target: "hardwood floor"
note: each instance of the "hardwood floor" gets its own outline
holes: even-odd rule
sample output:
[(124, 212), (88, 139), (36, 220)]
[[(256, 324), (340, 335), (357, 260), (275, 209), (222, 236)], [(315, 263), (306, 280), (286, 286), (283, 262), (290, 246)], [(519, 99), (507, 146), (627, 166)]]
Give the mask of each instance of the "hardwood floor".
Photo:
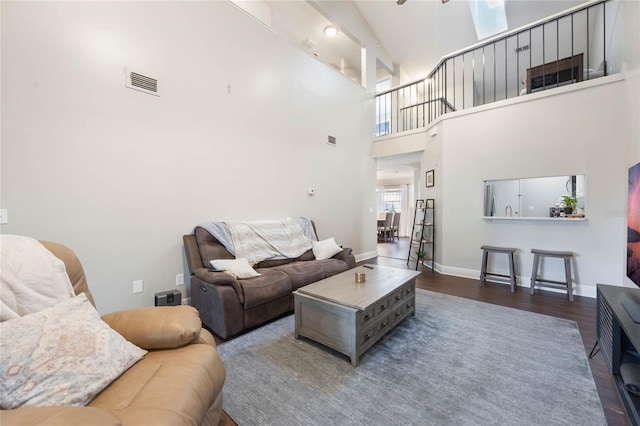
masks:
[[(586, 354), (590, 352), (596, 340), (596, 299), (574, 296), (574, 302), (569, 302), (565, 294), (535, 290), (537, 294), (530, 296), (528, 288), (518, 287), (515, 293), (511, 293), (507, 284), (488, 283), (480, 288), (478, 280), (449, 276), (426, 270), (416, 280), (416, 287), (428, 290), (499, 305), (576, 321), (579, 327)], [(616, 390), (613, 379), (607, 369), (602, 355), (599, 353), (589, 361), (590, 366), (608, 424), (612, 426), (625, 426), (630, 424)], [(400, 242), (379, 244), (379, 257), (362, 262), (402, 268), (407, 268), (406, 259), (409, 242), (400, 240)], [(237, 425), (230, 417), (226, 416), (223, 425)], [(557, 395), (559, 404), (563, 395)]]

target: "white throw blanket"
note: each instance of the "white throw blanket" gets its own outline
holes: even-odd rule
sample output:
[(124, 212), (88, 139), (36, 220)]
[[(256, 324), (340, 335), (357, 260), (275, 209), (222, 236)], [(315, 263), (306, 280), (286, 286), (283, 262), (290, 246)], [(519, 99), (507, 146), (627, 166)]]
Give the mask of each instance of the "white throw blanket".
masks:
[(60, 301), (74, 296), (74, 292), (63, 262), (55, 256), (40, 243), (36, 240), (28, 237), (12, 235), (0, 235), (0, 322), (40, 311), (54, 305)]
[(295, 219), (289, 217), (284, 219), (274, 220), (246, 221), (225, 221), (232, 239), (236, 258), (246, 258), (252, 266), (266, 259), (275, 258), (297, 258), (312, 247), (310, 239), (304, 235), (302, 228)]

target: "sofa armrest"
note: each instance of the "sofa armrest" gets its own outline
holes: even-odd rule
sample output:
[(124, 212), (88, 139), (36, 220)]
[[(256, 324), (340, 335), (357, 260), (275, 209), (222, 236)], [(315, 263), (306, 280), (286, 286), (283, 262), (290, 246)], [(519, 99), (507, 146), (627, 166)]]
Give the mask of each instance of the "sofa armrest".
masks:
[(11, 410), (4, 410), (0, 411), (0, 423), (4, 426), (43, 426), (68, 425), (121, 426), (121, 421), (109, 411), (101, 408), (95, 407), (49, 406), (47, 407), (28, 407)]
[(209, 331), (204, 328), (202, 328), (200, 333), (197, 338), (193, 341), (190, 343), (195, 344), (204, 344), (216, 347), (217, 345), (213, 336)]
[(332, 257), (332, 258), (344, 261), (345, 262), (349, 265), (349, 269), (351, 269), (355, 267), (355, 258), (352, 253), (352, 249), (350, 248), (343, 248), (343, 250)]
[(194, 275), (202, 281), (216, 285), (224, 285), (233, 287), (236, 293), (241, 304), (244, 304), (244, 294), (241, 286), (236, 278), (229, 274), (222, 272), (213, 271), (209, 269), (205, 268), (198, 268), (194, 270)]
[(191, 306), (162, 306), (133, 309), (106, 314), (102, 318), (108, 325), (119, 333), (127, 340), (144, 349), (150, 350), (155, 349), (171, 349), (181, 347), (194, 341), (200, 334), (202, 325), (198, 311)]

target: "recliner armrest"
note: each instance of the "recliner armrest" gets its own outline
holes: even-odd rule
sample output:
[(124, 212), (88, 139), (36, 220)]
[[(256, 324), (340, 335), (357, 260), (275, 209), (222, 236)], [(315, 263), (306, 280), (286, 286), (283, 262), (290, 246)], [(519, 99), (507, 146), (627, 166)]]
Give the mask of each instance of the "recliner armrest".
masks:
[(123, 336), (128, 341), (146, 350), (161, 349), (171, 349), (184, 346), (194, 341), (200, 335), (202, 324), (197, 310), (191, 306), (162, 306), (133, 309), (106, 314), (102, 318), (108, 325)]
[(352, 249), (350, 248), (343, 248), (343, 250), (332, 257), (332, 258), (344, 261), (345, 262), (349, 265), (349, 269), (351, 269), (355, 267), (355, 258), (352, 254)]
[(233, 287), (238, 297), (240, 303), (244, 305), (244, 293), (240, 284), (236, 278), (231, 275), (224, 272), (220, 272), (211, 270), (206, 268), (198, 268), (194, 270), (194, 276), (205, 282), (217, 285), (224, 285)]
[(4, 410), (0, 411), (0, 423), (4, 426), (44, 426), (67, 425), (119, 426), (123, 423), (109, 411), (101, 408), (88, 406), (83, 407), (63, 406), (48, 406), (46, 407), (28, 407), (11, 410)]

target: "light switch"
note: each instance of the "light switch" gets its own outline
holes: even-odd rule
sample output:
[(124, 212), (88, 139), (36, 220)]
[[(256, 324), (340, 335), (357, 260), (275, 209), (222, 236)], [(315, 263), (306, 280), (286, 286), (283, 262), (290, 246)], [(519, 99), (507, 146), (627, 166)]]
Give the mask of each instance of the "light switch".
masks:
[(0, 209), (0, 224), (7, 224), (8, 222), (8, 209)]
[(143, 291), (143, 280), (137, 280), (133, 282), (133, 293), (142, 293)]

